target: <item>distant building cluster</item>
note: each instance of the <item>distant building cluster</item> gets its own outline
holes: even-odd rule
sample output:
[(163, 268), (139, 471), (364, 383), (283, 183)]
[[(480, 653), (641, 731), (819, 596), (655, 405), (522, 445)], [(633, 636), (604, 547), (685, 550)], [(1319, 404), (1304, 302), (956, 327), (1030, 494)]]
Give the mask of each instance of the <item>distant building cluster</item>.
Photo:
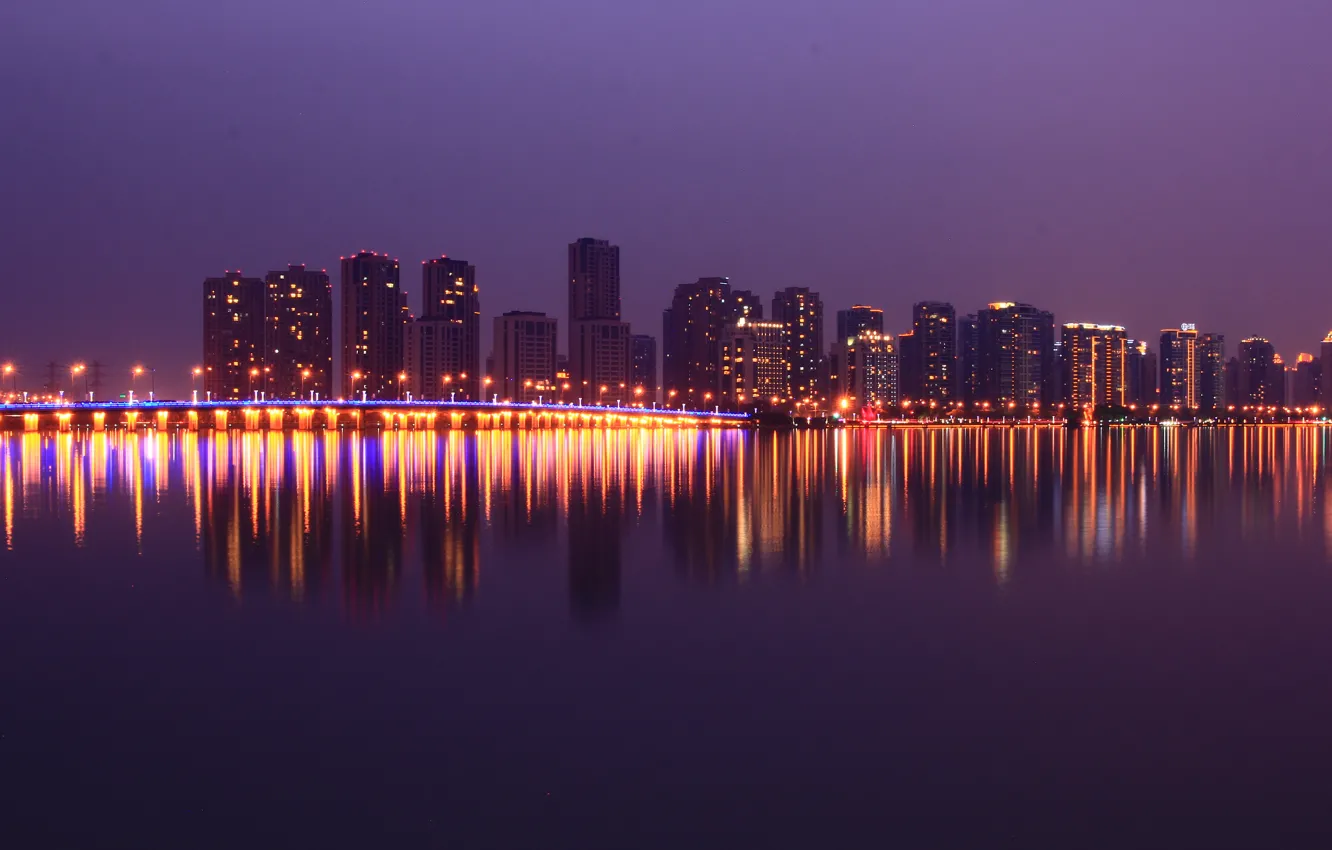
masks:
[(661, 338), (633, 333), (621, 314), (620, 248), (606, 240), (582, 238), (567, 245), (568, 314), (562, 338), (557, 317), (519, 309), (494, 317), (492, 351), (481, 359), (479, 292), (474, 265), (444, 256), (423, 261), (420, 313), (411, 311), (397, 259), (366, 250), (341, 259), (338, 321), (342, 371), (334, 375), (334, 297), (328, 273), (294, 265), (259, 278), (231, 272), (204, 280), (203, 388), (212, 398), (293, 397), (543, 400), (744, 411), (871, 416), (886, 410), (1038, 415), (1066, 409), (1149, 408), (1209, 415), (1235, 411), (1332, 406), (1332, 333), (1316, 356), (1304, 352), (1289, 364), (1261, 336), (1245, 338), (1230, 355), (1222, 334), (1200, 332), (1192, 323), (1165, 329), (1155, 341), (1130, 337), (1122, 325), (1056, 321), (1052, 313), (1027, 304), (997, 300), (966, 316), (944, 301), (916, 302), (908, 328), (895, 334), (886, 327), (883, 309), (860, 304), (835, 312), (833, 339), (825, 339), (825, 305), (819, 293), (805, 286), (777, 289), (766, 306), (753, 290), (734, 288), (727, 277), (706, 277), (678, 285), (663, 315)]

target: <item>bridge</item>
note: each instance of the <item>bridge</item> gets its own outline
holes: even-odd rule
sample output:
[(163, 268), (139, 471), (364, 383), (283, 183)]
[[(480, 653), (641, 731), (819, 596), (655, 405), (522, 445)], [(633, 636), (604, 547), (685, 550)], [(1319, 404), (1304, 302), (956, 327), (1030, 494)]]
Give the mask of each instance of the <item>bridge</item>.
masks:
[(87, 430), (97, 432), (114, 429), (170, 431), (177, 430), (448, 430), (604, 428), (656, 428), (743, 427), (751, 421), (747, 414), (675, 409), (589, 405), (466, 401), (343, 400), (314, 402), (291, 400), (265, 401), (139, 401), (0, 404), (0, 431)]

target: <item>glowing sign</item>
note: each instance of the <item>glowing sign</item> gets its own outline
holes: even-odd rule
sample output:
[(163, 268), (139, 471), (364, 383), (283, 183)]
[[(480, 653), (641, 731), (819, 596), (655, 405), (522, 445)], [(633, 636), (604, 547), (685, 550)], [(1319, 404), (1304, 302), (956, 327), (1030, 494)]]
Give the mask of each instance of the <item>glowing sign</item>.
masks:
[(1196, 323), (1185, 323), (1180, 325), (1180, 329), (1185, 332), (1196, 331)]

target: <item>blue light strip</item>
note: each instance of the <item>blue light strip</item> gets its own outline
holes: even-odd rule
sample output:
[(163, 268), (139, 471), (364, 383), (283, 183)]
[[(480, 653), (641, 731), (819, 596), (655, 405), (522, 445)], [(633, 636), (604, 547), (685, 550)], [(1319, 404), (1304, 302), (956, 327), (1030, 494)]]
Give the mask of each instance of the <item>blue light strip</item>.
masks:
[(367, 409), (392, 409), (408, 411), (440, 412), (455, 408), (485, 410), (496, 412), (536, 412), (640, 415), (685, 417), (701, 419), (749, 420), (749, 414), (652, 408), (597, 406), (589, 405), (556, 405), (471, 401), (466, 400), (442, 402), (383, 400), (301, 401), (285, 399), (266, 401), (206, 401), (202, 402), (168, 401), (41, 403), (0, 403), (0, 410), (18, 413), (114, 410), (151, 412), (159, 410), (261, 410), (275, 408), (320, 410), (325, 408), (362, 410)]

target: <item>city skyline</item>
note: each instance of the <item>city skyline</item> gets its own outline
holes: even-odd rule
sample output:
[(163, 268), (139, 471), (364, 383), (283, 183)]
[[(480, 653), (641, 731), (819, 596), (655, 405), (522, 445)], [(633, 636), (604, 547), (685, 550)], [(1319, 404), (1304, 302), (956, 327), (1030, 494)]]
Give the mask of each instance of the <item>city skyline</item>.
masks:
[[(215, 398), (331, 396), (326, 388), (336, 382), (345, 397), (405, 398), (558, 398), (600, 403), (605, 396), (705, 409), (718, 404), (737, 410), (757, 404), (756, 375), (728, 368), (745, 321), (764, 317), (763, 298), (718, 276), (678, 285), (663, 320), (661, 341), (620, 321), (620, 247), (609, 240), (583, 237), (568, 244), (568, 331), (558, 333), (559, 319), (551, 316), (543, 355), (503, 353), (497, 346), (531, 324), (505, 325), (504, 316), (545, 317), (540, 311), (516, 310), (494, 317), (490, 350), (482, 358), (480, 297), (475, 264), (443, 255), (422, 261), (421, 294), (414, 300), (400, 279), (400, 259), (368, 250), (341, 258), (337, 316), (328, 272), (294, 265), (252, 278), (237, 270), (204, 280), (203, 359), (189, 369), (192, 388)], [(783, 387), (765, 377), (761, 394), (776, 409), (814, 404), (829, 409), (865, 400), (840, 388), (855, 385), (877, 406), (912, 400), (943, 408), (986, 400), (997, 407), (1069, 404), (1077, 408), (1150, 404), (1214, 414), (1236, 405), (1332, 405), (1332, 389), (1322, 382), (1332, 331), (1316, 352), (1301, 350), (1290, 367), (1267, 338), (1252, 334), (1227, 353), (1224, 334), (1199, 332), (1192, 322), (1162, 331), (1158, 351), (1127, 335), (1123, 326), (1057, 321), (1052, 312), (1016, 302), (994, 302), (960, 320), (952, 303), (916, 301), (906, 330), (894, 332), (882, 309), (865, 303), (829, 310), (816, 289), (788, 286), (771, 297), (773, 349), (763, 360), (786, 367)], [(868, 330), (889, 359), (873, 367), (880, 383), (867, 390), (844, 371), (855, 336)], [(576, 353), (592, 379), (557, 378), (558, 365), (533, 370), (532, 355), (561, 362)], [(88, 363), (46, 364), (49, 379), (69, 372), (68, 392), (89, 381)], [(27, 375), (10, 359), (3, 364), (11, 393)], [(136, 364), (131, 375), (148, 371), (155, 391), (159, 369)], [(1113, 366), (1093, 352), (1113, 344)], [(836, 319), (835, 335), (825, 344), (830, 311)], [(1145, 374), (1158, 356), (1161, 370), (1154, 380)], [(99, 379), (107, 364), (96, 361), (92, 366)], [(336, 341), (330, 333), (335, 321), (342, 328)]]

